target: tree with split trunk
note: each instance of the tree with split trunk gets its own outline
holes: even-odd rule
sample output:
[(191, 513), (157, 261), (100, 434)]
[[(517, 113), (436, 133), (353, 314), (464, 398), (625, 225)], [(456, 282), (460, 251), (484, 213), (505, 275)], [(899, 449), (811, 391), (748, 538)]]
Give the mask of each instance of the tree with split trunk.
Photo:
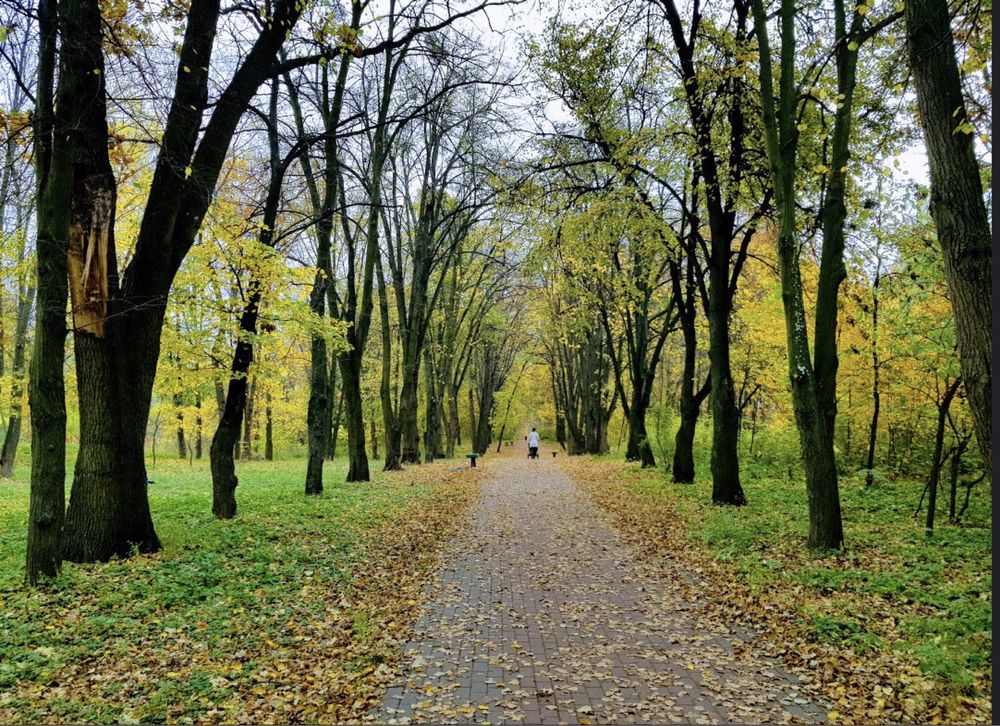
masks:
[[(74, 311), (74, 335), (81, 417), (80, 446), (63, 533), (63, 556), (73, 561), (93, 561), (128, 555), (131, 551), (150, 552), (160, 548), (149, 510), (143, 448), (166, 300), (179, 267), (195, 239), (209, 205), (229, 143), (249, 103), (268, 76), (279, 49), (303, 10), (300, 2), (277, 1), (246, 54), (217, 97), (209, 99), (208, 81), (221, 9), (217, 0), (195, 0), (190, 8), (178, 60), (176, 82), (135, 247), (127, 267), (119, 273), (113, 240), (114, 178), (108, 167), (100, 194), (79, 197), (91, 219), (103, 219), (99, 234), (70, 241), (69, 269)], [(82, 41), (93, 55), (101, 55), (101, 33)], [(107, 164), (107, 118), (105, 110), (100, 121), (104, 130), (102, 164)], [(106, 91), (98, 89), (102, 107)]]
[(842, 0), (833, 0), (832, 55), (837, 100), (829, 149), (824, 144), (822, 155), (825, 177), (817, 216), (823, 240), (816, 297), (814, 350), (810, 350), (800, 259), (802, 252), (796, 205), (801, 181), (800, 136), (802, 116), (812, 99), (805, 89), (820, 81), (825, 64), (815, 63), (801, 75), (796, 71), (797, 44), (795, 27), (800, 11), (791, 0), (780, 0), (778, 15), (780, 43), (778, 48), (779, 84), (776, 89), (769, 20), (763, 0), (751, 0), (758, 41), (763, 125), (777, 217), (777, 245), (785, 318), (791, 391), (805, 472), (809, 509), (809, 547), (816, 549), (837, 549), (844, 543), (838, 477), (834, 451), (834, 429), (836, 410), (838, 302), (840, 285), (846, 275), (844, 256), (851, 132), (855, 114), (854, 104), (860, 46), (900, 17), (892, 14), (875, 23), (867, 19), (868, 6), (859, 5), (849, 10)]
[[(709, 326), (710, 400), (713, 422), (711, 462), (713, 486), (712, 499), (715, 504), (743, 505), (746, 501), (739, 478), (738, 437), (740, 416), (731, 367), (730, 326), (738, 280), (746, 261), (749, 244), (770, 204), (771, 192), (760, 180), (759, 142), (751, 116), (755, 111), (751, 99), (752, 88), (739, 71), (738, 57), (748, 49), (749, 2), (735, 0), (732, 6), (732, 27), (715, 36), (700, 4), (693, 5), (686, 29), (674, 0), (660, 0), (673, 42), (692, 129), (695, 162), (694, 187), (700, 188), (709, 230), (708, 244), (701, 236), (701, 211), (694, 207), (690, 234), (706, 260), (708, 294), (706, 308)], [(707, 42), (719, 50), (707, 55), (703, 46)], [(738, 72), (718, 73), (727, 66), (731, 66)]]

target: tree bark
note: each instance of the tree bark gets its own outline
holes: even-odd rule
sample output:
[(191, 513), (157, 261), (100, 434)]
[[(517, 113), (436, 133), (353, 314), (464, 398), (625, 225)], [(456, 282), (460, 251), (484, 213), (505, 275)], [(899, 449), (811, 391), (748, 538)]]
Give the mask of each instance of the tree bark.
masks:
[(937, 228), (954, 316), (964, 384), (984, 464), (991, 477), (992, 427), (992, 242), (979, 167), (974, 154), (973, 136), (965, 105), (946, 0), (908, 0), (904, 6), (909, 56), (929, 161), (931, 188), (930, 210)]
[[(720, 259), (713, 264), (709, 294), (709, 322), (710, 344), (709, 348), (711, 388), (710, 403), (713, 415), (713, 432), (711, 452), (712, 490), (712, 501), (716, 504), (741, 506), (747, 503), (740, 481), (738, 451), (739, 415), (730, 365), (729, 325), (731, 310), (731, 298), (729, 292), (729, 275), (728, 248), (724, 259)], [(717, 248), (713, 244), (713, 258)]]
[(201, 398), (200, 393), (196, 393), (196, 401), (195, 405), (197, 411), (195, 424), (194, 458), (201, 460), (203, 453), (203, 422), (201, 412)]
[(400, 445), (402, 440), (397, 413), (399, 403), (392, 398), (392, 332), (389, 310), (388, 291), (381, 259), (376, 259), (376, 273), (379, 295), (379, 307), (381, 319), (381, 333), (382, 351), (380, 389), (381, 406), (383, 415), (383, 426), (385, 433), (385, 448), (384, 471), (394, 471), (402, 469)]
[(255, 415), (255, 409), (257, 380), (255, 375), (250, 380), (250, 384), (247, 393), (244, 410), (243, 431), (243, 440), (242, 444), (243, 458), (249, 461), (253, 456), (253, 426)]
[(949, 409), (952, 401), (961, 383), (961, 379), (957, 378), (952, 382), (948, 384), (941, 399), (938, 404), (937, 420), (934, 450), (932, 456), (932, 463), (927, 485), (928, 495), (928, 502), (925, 523), (925, 531), (929, 535), (933, 532), (936, 510), (938, 488), (941, 470), (944, 462), (943, 449), (946, 423)]
[[(265, 79), (289, 28), (293, 26), (304, 7), (292, 0), (279, 0), (254, 44), (215, 103), (208, 122), (203, 127), (202, 118), (208, 102), (207, 83), (219, 9), (217, 0), (192, 0), (178, 64), (177, 80), (135, 248), (118, 290), (113, 243), (106, 248), (108, 299), (86, 299), (79, 309), (92, 315), (106, 304), (108, 315), (93, 322), (77, 319), (76, 343), (81, 415), (81, 439), (73, 487), (64, 528), (66, 559), (86, 561), (101, 560), (159, 548), (149, 511), (143, 449), (167, 297), (180, 264), (191, 247), (207, 212), (231, 139), (251, 98)], [(98, 320), (104, 320), (103, 337), (98, 337)], [(108, 131), (104, 128), (102, 141), (106, 155)]]
[(360, 386), (360, 361), (348, 354), (339, 359), (343, 383), (344, 412), (346, 421), (349, 466), (346, 482), (365, 482), (370, 480), (369, 464), (365, 446), (362, 397)]
[(868, 449), (866, 461), (866, 476), (865, 483), (866, 487), (871, 487), (874, 482), (874, 464), (876, 451), (881, 399), (880, 385), (881, 362), (877, 344), (878, 336), (879, 293), (880, 279), (880, 268), (877, 268), (873, 288), (873, 310), (871, 348), (872, 369), (873, 377), (872, 391), (873, 411), (869, 428)]
[[(329, 387), (327, 361), (327, 347), (325, 339), (320, 336), (314, 336), (311, 342), (311, 360), (310, 393), (307, 410), (307, 426), (308, 454), (305, 493), (309, 495), (320, 495), (323, 490), (323, 465), (329, 445), (328, 439), (330, 431), (326, 424), (326, 411), (329, 406)], [(313, 311), (322, 316), (325, 294), (324, 283), (320, 282), (321, 273), (317, 272), (313, 295), (321, 301), (314, 304)], [(347, 391), (346, 378), (342, 396)], [(349, 417), (349, 427), (352, 422)]]
[(837, 299), (839, 286), (844, 276), (843, 249), (844, 195), (857, 53), (862, 16), (854, 9), (851, 30), (847, 30), (844, 3), (840, 0), (835, 3), (836, 47), (839, 99), (835, 121), (831, 158), (833, 167), (822, 214), (824, 238), (817, 294), (815, 368), (810, 351), (797, 239), (795, 185), (798, 136), (796, 112), (798, 101), (795, 76), (796, 44), (794, 31), (796, 10), (793, 0), (780, 0), (780, 85), (777, 105), (774, 93), (774, 79), (764, 0), (753, 0), (752, 6), (758, 38), (763, 121), (769, 165), (773, 181), (775, 204), (779, 214), (777, 243), (793, 405), (805, 472), (809, 512), (809, 547), (815, 549), (838, 549), (844, 543), (833, 439), (836, 410), (836, 375), (838, 366), (836, 344)]
[[(41, 0), (39, 7), (39, 55), (35, 122), (37, 201), (36, 283), (38, 288), (38, 309), (29, 378), (29, 399), (31, 414), (31, 473), (26, 560), (26, 580), (31, 585), (58, 574), (62, 562), (60, 539), (65, 507), (65, 461), (66, 415), (63, 370), (66, 332), (65, 315), (67, 300), (67, 240), (70, 226), (70, 203), (74, 180), (74, 132), (87, 109), (79, 100), (85, 93), (87, 79), (80, 78), (88, 57), (76, 55), (81, 46), (67, 48), (60, 61), (57, 117), (53, 95), (59, 24), (65, 30), (94, 12), (86, 3), (68, 0), (61, 19), (55, 0)], [(92, 19), (80, 32), (94, 32)]]
[[(160, 547), (152, 522), (147, 495), (143, 448), (150, 398), (133, 407), (127, 403), (134, 393), (144, 393), (133, 372), (126, 369), (118, 354), (123, 321), (113, 319), (110, 301), (118, 297), (114, 236), (114, 219), (116, 184), (108, 156), (106, 106), (101, 39), (100, 7), (94, 2), (81, 3), (84, 15), (71, 26), (74, 42), (92, 63), (88, 72), (94, 79), (86, 90), (89, 95), (88, 111), (75, 151), (78, 167), (72, 198), (72, 221), (69, 233), (68, 269), (72, 299), (80, 417), (80, 444), (64, 529), (63, 555), (66, 560), (84, 562), (128, 556), (133, 549), (151, 553)], [(129, 341), (143, 352), (148, 351), (140, 336)], [(81, 33), (83, 23), (90, 27)]]
[(439, 402), (437, 398), (437, 389), (436, 372), (433, 353), (429, 347), (425, 345), (424, 349), (425, 391), (426, 398), (425, 419), (425, 462), (430, 463), (436, 458), (443, 458), (439, 413), (440, 409)]
[[(693, 483), (695, 475), (693, 444), (701, 403), (710, 390), (711, 375), (696, 395), (695, 384), (697, 353), (697, 341), (695, 295), (693, 275), (694, 255), (689, 253), (685, 271), (686, 283), (684, 294), (679, 296), (680, 311), (679, 320), (683, 338), (684, 352), (679, 404), (680, 422), (675, 438), (675, 444), (672, 465), (672, 478), (675, 483)], [(675, 285), (675, 296), (681, 291), (678, 279)], [(675, 278), (678, 271), (675, 267)]]

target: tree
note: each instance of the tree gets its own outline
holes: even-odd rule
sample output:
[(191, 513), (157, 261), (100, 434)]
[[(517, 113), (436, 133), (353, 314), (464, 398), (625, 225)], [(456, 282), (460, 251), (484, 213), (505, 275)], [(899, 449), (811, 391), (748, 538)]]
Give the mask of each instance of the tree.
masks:
[[(235, 471), (234, 453), (246, 407), (249, 371), (254, 359), (254, 339), (257, 334), (257, 323), (262, 295), (262, 283), (259, 272), (251, 274), (246, 302), (240, 320), (240, 336), (235, 346), (224, 406), (211, 444), (210, 455), (213, 486), (213, 514), (219, 519), (230, 519), (236, 515), (235, 491), (238, 483)], [(273, 249), (276, 239), (276, 231), (283, 178), (290, 159), (283, 164), (280, 155), (278, 137), (278, 81), (272, 81), (267, 127), (270, 173), (258, 242), (264, 248)]]
[[(734, 31), (714, 39), (718, 47), (733, 46), (720, 62), (713, 58), (706, 63), (711, 72), (699, 71), (697, 64), (697, 40), (707, 36), (700, 6), (694, 4), (687, 36), (674, 0), (663, 0), (662, 4), (677, 54), (682, 85), (693, 129), (696, 164), (695, 186), (701, 183), (710, 236), (707, 250), (709, 345), (711, 391), (710, 402), (713, 418), (713, 433), (711, 463), (713, 486), (712, 500), (718, 504), (743, 505), (746, 501), (739, 478), (738, 437), (740, 415), (734, 388), (730, 357), (730, 322), (739, 274), (745, 264), (748, 245), (770, 203), (771, 190), (762, 190), (749, 213), (742, 209), (754, 170), (751, 161), (754, 143), (753, 126), (747, 118), (751, 111), (747, 84), (743, 81), (740, 57), (748, 44), (749, 3), (737, 0), (733, 3)], [(725, 166), (717, 150), (715, 136), (722, 136), (725, 147)], [(723, 99), (721, 103), (712, 101), (704, 85), (717, 86), (715, 97)], [(703, 247), (698, 222), (693, 222), (691, 233)], [(737, 224), (740, 211), (748, 216), (744, 223)], [(724, 125), (715, 115), (727, 111)]]
[[(657, 186), (672, 192), (672, 185), (658, 183), (676, 167), (677, 150), (659, 143), (664, 133), (652, 126), (663, 111), (651, 88), (657, 76), (651, 54), (643, 51), (646, 39), (636, 40), (619, 30), (607, 34), (582, 24), (551, 23), (549, 45), (533, 49), (542, 83), (572, 112), (573, 127), (561, 123), (545, 141), (538, 171), (558, 174), (556, 188), (544, 190), (548, 199), (565, 207), (554, 210), (559, 248), (563, 250), (563, 273), (570, 276), (576, 289), (593, 304), (603, 325), (616, 386), (630, 430), (625, 457), (647, 467), (656, 465), (646, 430), (646, 417), (660, 356), (668, 336), (675, 329), (677, 298), (671, 294), (670, 274), (682, 249), (677, 221), (669, 218), (671, 194), (657, 196)], [(640, 63), (625, 62), (630, 51), (639, 53)], [(614, 347), (621, 339), (622, 349)]]
[[(65, 508), (65, 462), (66, 416), (63, 365), (66, 332), (65, 313), (67, 302), (67, 242), (73, 222), (80, 223), (80, 215), (70, 204), (77, 185), (89, 181), (93, 162), (85, 155), (86, 135), (103, 132), (99, 126), (103, 109), (103, 73), (92, 73), (103, 68), (103, 57), (100, 51), (100, 17), (96, 2), (89, 0), (65, 0), (60, 8), (53, 0), (41, 0), (39, 7), (39, 54), (35, 117), (37, 200), (37, 258), (38, 310), (29, 384), (32, 436), (32, 460), (26, 573), (28, 584), (36, 584), (42, 576), (54, 577), (60, 570), (62, 559), (60, 537)], [(57, 60), (57, 37), (68, 32), (80, 33), (80, 43), (68, 43)], [(59, 87), (54, 86), (57, 61), (59, 65)], [(76, 235), (84, 232), (78, 225)]]
[(608, 426), (618, 398), (618, 388), (610, 384), (611, 362), (605, 337), (606, 333), (595, 310), (574, 297), (572, 289), (562, 294), (555, 286), (556, 281), (550, 281), (546, 289), (549, 321), (542, 336), (544, 356), (551, 373), (553, 399), (569, 454), (603, 454), (609, 451)]
[(818, 167), (825, 179), (819, 214), (823, 240), (816, 299), (814, 351), (810, 351), (801, 271), (796, 212), (797, 180), (800, 176), (800, 114), (810, 99), (805, 87), (819, 80), (818, 71), (826, 64), (814, 62), (797, 85), (795, 24), (798, 10), (792, 0), (780, 0), (779, 88), (776, 96), (767, 16), (762, 0), (753, 0), (753, 13), (758, 40), (762, 94), (762, 116), (778, 221), (777, 245), (782, 287), (792, 396), (806, 476), (810, 523), (808, 545), (817, 549), (839, 549), (843, 540), (838, 478), (834, 452), (834, 427), (836, 415), (837, 345), (837, 320), (839, 288), (846, 274), (844, 251), (847, 186), (859, 46), (899, 17), (890, 16), (875, 24), (866, 23), (869, 6), (857, 5), (849, 15), (842, 0), (834, 0), (833, 46), (830, 54), (835, 64), (836, 104), (829, 157)]
[[(9, 86), (4, 89), (8, 107), (0, 110), (0, 136), (3, 148), (3, 159), (0, 171), (0, 258), (11, 293), (13, 319), (5, 319), (6, 289), (0, 289), (0, 386), (4, 391), (2, 405), (6, 408), (0, 416), (6, 416), (6, 429), (0, 449), (0, 478), (12, 477), (22, 430), (29, 327), (34, 305), (35, 287), (31, 271), (34, 261), (29, 239), (28, 219), (36, 200), (29, 190), (32, 183), (31, 165), (27, 155), (31, 148), (29, 141), (31, 124), (24, 107), (30, 102), (28, 89), (17, 81), (31, 70), (31, 43), (25, 38), (15, 42), (9, 35), (5, 43), (9, 50), (4, 56), (11, 66)], [(6, 368), (6, 343), (13, 340), (9, 377)], [(8, 332), (12, 323), (13, 336)], [(0, 25), (8, 19), (0, 18)]]
[[(495, 110), (503, 83), (485, 69), (486, 59), (478, 49), (457, 44), (454, 39), (443, 34), (430, 36), (422, 53), (425, 63), (406, 78), (410, 93), (419, 99), (414, 124), (404, 133), (391, 160), (391, 187), (397, 202), (387, 226), (387, 241), (393, 241), (386, 258), (393, 288), (401, 350), (401, 385), (398, 414), (401, 463), (419, 463), (418, 403), (421, 366), (426, 356), (427, 336), (432, 316), (446, 282), (448, 268), (454, 263), (493, 192), (484, 180), (490, 164), (487, 139), (496, 131)], [(432, 371), (431, 397), (427, 410), (432, 419), (436, 417), (437, 405)], [(432, 420), (429, 430), (433, 439), (437, 423)]]
[(929, 161), (931, 192), (930, 210), (937, 227), (954, 312), (964, 385), (968, 395), (983, 462), (991, 476), (992, 428), (992, 247), (990, 227), (984, 202), (980, 170), (974, 154), (974, 126), (970, 119), (963, 94), (947, 2), (943, 0), (908, 0), (905, 4), (907, 44)]
[[(371, 327), (374, 304), (375, 264), (378, 251), (378, 215), (369, 213), (361, 231), (353, 228), (347, 213), (347, 191), (343, 180), (347, 173), (341, 147), (337, 142), (351, 57), (368, 57), (404, 47), (418, 36), (436, 32), (489, 6), (507, 4), (508, 0), (495, 3), (483, 2), (461, 11), (449, 12), (442, 19), (435, 18), (433, 5), (421, 5), (411, 13), (390, 4), (388, 18), (389, 32), (384, 41), (362, 48), (358, 40), (363, 12), (369, 9), (370, 2), (353, 2), (350, 22), (337, 28), (334, 34), (350, 52), (336, 54), (341, 61), (333, 88), (332, 103), (326, 64), (329, 53), (284, 60), (277, 67), (278, 72), (285, 73), (317, 63), (321, 66), (320, 97), (315, 104), (324, 126), (322, 133), (324, 161), (322, 194), (308, 155), (303, 152), (302, 161), (317, 226), (317, 274), (313, 292), (314, 309), (321, 315), (327, 307), (331, 316), (347, 325), (348, 349), (337, 356), (341, 381), (349, 460), (347, 481), (367, 481), (369, 477), (361, 387), (362, 363)], [(307, 494), (322, 492), (322, 458), (327, 451), (332, 407), (325, 353), (320, 342), (314, 338), (312, 386), (309, 420), (310, 458), (306, 486)], [(335, 218), (339, 211), (344, 247), (339, 263), (344, 270), (344, 290), (333, 287), (332, 276), (336, 265), (327, 263)], [(413, 23), (405, 32), (394, 34), (395, 22), (402, 17), (411, 17)], [(381, 175), (372, 173), (368, 193), (380, 195)], [(306, 137), (302, 113), (296, 110), (295, 115), (300, 137)], [(317, 30), (321, 37), (328, 36), (330, 29), (325, 23)], [(288, 80), (290, 93), (294, 98), (293, 83)]]

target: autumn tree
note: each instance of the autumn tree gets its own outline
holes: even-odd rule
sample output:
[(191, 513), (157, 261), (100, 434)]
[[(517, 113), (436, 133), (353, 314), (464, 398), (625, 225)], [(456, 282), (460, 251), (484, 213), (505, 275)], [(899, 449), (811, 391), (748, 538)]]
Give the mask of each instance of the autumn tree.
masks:
[[(27, 156), (31, 148), (31, 124), (26, 110), (29, 103), (29, 90), (18, 81), (31, 66), (31, 45), (25, 32), (14, 44), (8, 36), (9, 53), (5, 57), (9, 60), (12, 73), (3, 91), (6, 102), (0, 109), (0, 139), (3, 151), (0, 172), (0, 267), (5, 271), (0, 283), (0, 404), (3, 408), (0, 418), (6, 425), (0, 452), (0, 478), (12, 477), (22, 430), (30, 325), (34, 307), (35, 285), (31, 270), (34, 261), (29, 229), (29, 224), (34, 198), (31, 188), (33, 182), (31, 164)], [(4, 17), (0, 25), (6, 25)]]
[(891, 15), (874, 24), (866, 20), (871, 8), (862, 3), (849, 10), (842, 0), (834, 1), (831, 55), (835, 69), (836, 106), (828, 156), (823, 146), (823, 162), (819, 167), (824, 176), (819, 222), (823, 239), (816, 298), (814, 350), (810, 350), (800, 259), (801, 249), (796, 202), (801, 190), (801, 114), (811, 100), (806, 88), (819, 81), (824, 64), (814, 63), (799, 73), (795, 24), (800, 12), (790, 0), (779, 0), (780, 43), (777, 52), (779, 68), (777, 94), (768, 16), (762, 0), (752, 0), (753, 14), (758, 41), (763, 124), (777, 216), (777, 244), (788, 349), (789, 374), (803, 461), (805, 466), (810, 518), (808, 545), (818, 549), (839, 549), (843, 540), (838, 478), (834, 452), (834, 428), (836, 413), (838, 289), (846, 274), (844, 260), (846, 205), (859, 50), (860, 46), (897, 18)]

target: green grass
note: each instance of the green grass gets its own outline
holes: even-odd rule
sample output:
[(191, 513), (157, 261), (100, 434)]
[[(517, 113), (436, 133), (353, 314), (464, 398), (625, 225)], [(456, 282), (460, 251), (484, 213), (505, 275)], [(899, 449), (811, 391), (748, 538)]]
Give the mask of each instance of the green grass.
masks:
[[(66, 565), (60, 577), (36, 591), (23, 587), (28, 491), (26, 459), (23, 455), (15, 479), (0, 482), (0, 687), (0, 713), (16, 714), (17, 720), (44, 721), (54, 715), (68, 721), (160, 720), (203, 715), (207, 709), (227, 702), (233, 685), (252, 681), (255, 672), (268, 663), (259, 654), (293, 651), (311, 625), (335, 617), (356, 624), (359, 639), (370, 639), (364, 612), (352, 612), (351, 566), (365, 559), (376, 525), (432, 493), (432, 485), (390, 483), (380, 474), (371, 484), (345, 485), (346, 460), (326, 465), (324, 495), (310, 498), (303, 494), (305, 460), (239, 463), (238, 516), (229, 522), (216, 521), (211, 514), (211, 483), (206, 462), (189, 463), (161, 457), (149, 474), (152, 515), (164, 549), (158, 554), (96, 565)], [(65, 669), (98, 657), (123, 661), (137, 657), (136, 648), (152, 671), (138, 698), (133, 684), (109, 680), (97, 694), (51, 693), (43, 701), (20, 694), (57, 685)], [(234, 651), (256, 654), (244, 659), (230, 659)], [(187, 653), (192, 661), (177, 660)]]
[[(778, 585), (808, 588), (800, 611), (806, 625), (819, 642), (838, 642), (860, 654), (885, 645), (886, 634), (872, 631), (871, 616), (898, 613), (892, 646), (914, 654), (924, 672), (961, 689), (991, 670), (992, 624), (992, 563), (991, 500), (986, 486), (975, 492), (962, 526), (948, 525), (943, 494), (940, 498), (936, 529), (929, 538), (923, 531), (923, 515), (914, 521), (913, 512), (923, 484), (915, 481), (884, 481), (866, 489), (860, 476), (841, 476), (841, 493), (846, 545), (841, 553), (811, 554), (804, 549), (808, 525), (807, 503), (802, 479), (746, 458), (741, 479), (749, 504), (742, 508), (712, 507), (708, 461), (698, 461), (698, 479), (692, 487), (671, 484), (660, 470), (655, 475), (636, 477), (633, 486), (653, 497), (670, 496), (689, 523), (689, 536), (715, 557), (732, 563), (743, 581), (759, 592)], [(876, 605), (879, 613), (857, 608), (860, 602)], [(823, 607), (809, 607), (807, 600), (821, 603)]]

